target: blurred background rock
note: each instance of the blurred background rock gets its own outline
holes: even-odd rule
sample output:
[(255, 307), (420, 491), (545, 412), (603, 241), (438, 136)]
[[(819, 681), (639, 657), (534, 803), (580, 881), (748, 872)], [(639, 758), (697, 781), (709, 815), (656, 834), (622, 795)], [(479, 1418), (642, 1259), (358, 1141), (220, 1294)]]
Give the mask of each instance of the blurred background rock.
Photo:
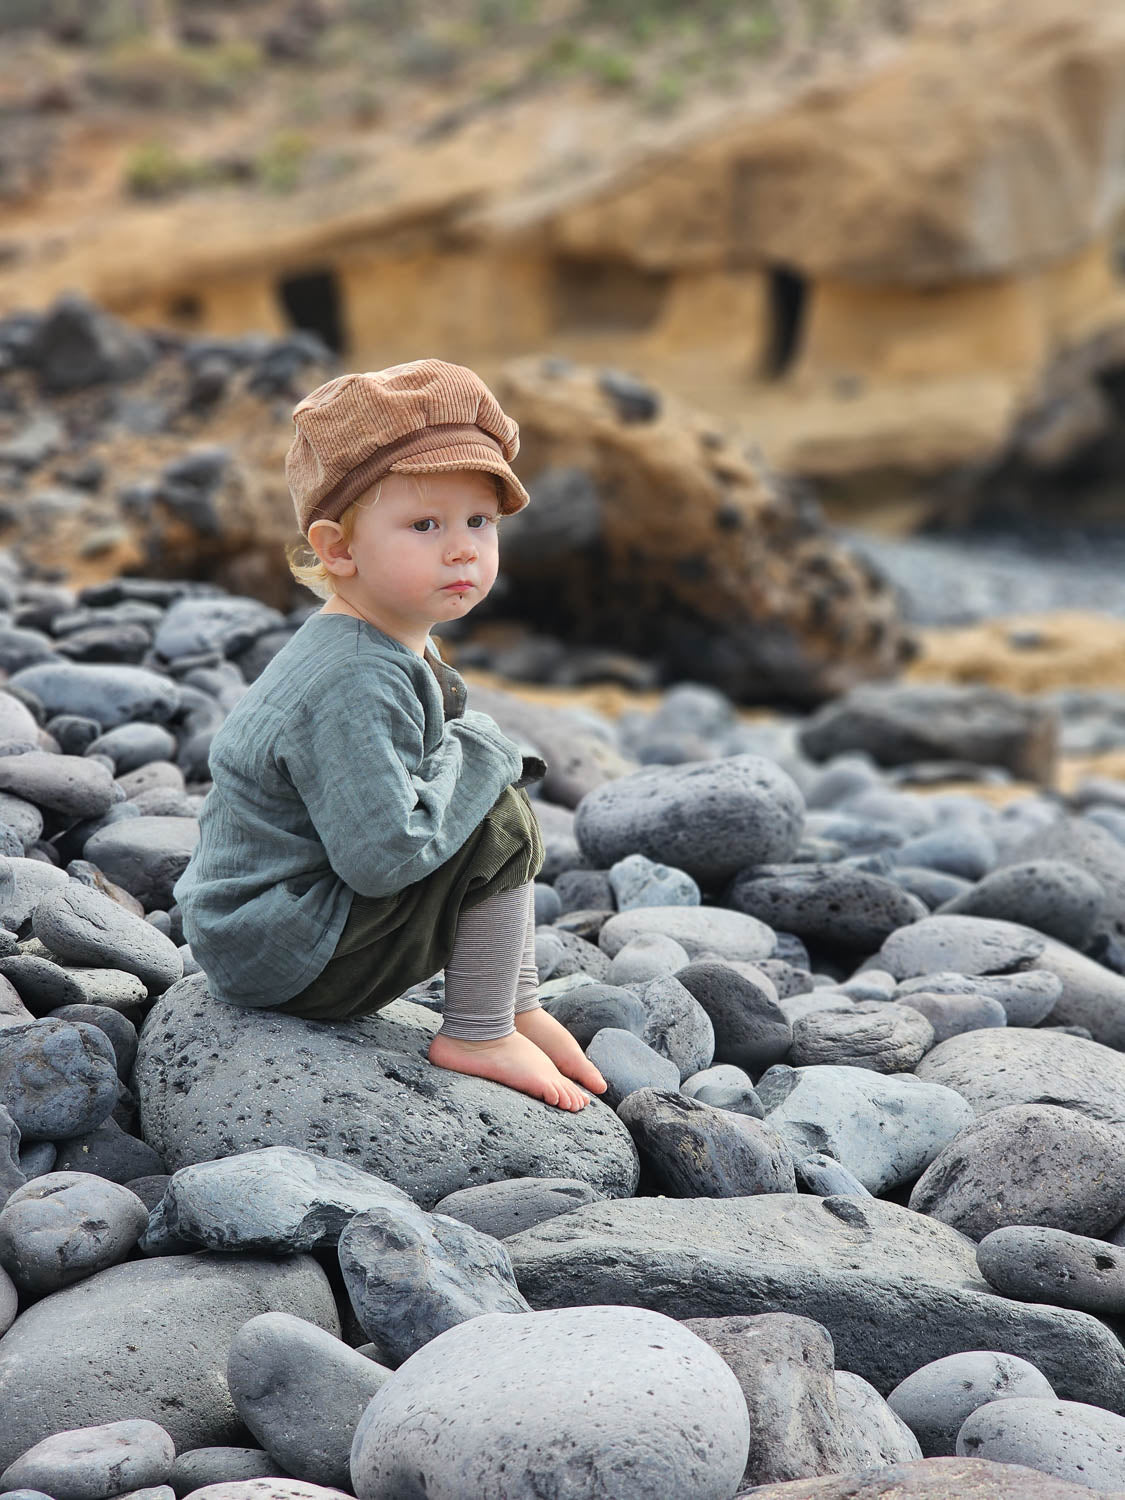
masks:
[(1120, 687), (1125, 608), (1125, 290), (1120, 239), (1125, 180), (1125, 14), (1116, 0), (456, 0), (223, 0), (0, 0), (0, 539), (37, 578), (82, 586), (122, 573), (203, 578), (287, 610), (312, 602), (287, 584), (282, 551), (295, 535), (281, 467), (293, 401), (333, 371), (435, 355), (477, 367), (522, 424), (519, 470), (537, 502), (505, 529), (503, 576), (491, 599), (448, 640), (458, 662), (558, 686), (607, 681), (632, 690), (686, 678), (714, 683), (738, 702), (812, 706), (861, 682), (911, 675), (1042, 690)]

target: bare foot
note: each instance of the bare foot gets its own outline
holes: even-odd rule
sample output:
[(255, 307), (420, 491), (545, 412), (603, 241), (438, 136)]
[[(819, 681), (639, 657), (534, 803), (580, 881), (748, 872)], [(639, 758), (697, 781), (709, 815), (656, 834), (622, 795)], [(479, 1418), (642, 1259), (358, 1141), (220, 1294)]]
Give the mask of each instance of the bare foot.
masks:
[(441, 1035), (434, 1036), (428, 1051), (429, 1060), (437, 1066), (499, 1082), (557, 1107), (576, 1112), (590, 1102), (588, 1096), (564, 1077), (544, 1051), (517, 1031), (508, 1036), (495, 1040), (473, 1042)]
[(597, 1095), (607, 1089), (606, 1081), (594, 1064), (587, 1059), (580, 1045), (567, 1029), (545, 1010), (538, 1007), (515, 1014), (514, 1023), (519, 1033), (533, 1042), (545, 1053), (562, 1073)]

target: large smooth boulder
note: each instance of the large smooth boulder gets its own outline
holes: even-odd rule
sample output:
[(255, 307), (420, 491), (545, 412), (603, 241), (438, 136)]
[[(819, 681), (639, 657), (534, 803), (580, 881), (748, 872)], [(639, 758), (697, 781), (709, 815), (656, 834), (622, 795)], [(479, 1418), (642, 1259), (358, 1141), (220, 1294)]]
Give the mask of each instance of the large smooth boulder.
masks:
[(175, 1456), (174, 1443), (164, 1428), (150, 1420), (126, 1420), (64, 1431), (43, 1439), (8, 1466), (0, 1476), (0, 1490), (40, 1490), (60, 1500), (106, 1500), (110, 1495), (161, 1485), (168, 1478)]
[(39, 902), (31, 920), (34, 934), (58, 960), (69, 965), (106, 967), (136, 975), (154, 993), (166, 989), (183, 975), (183, 956), (167, 936), (99, 890), (72, 881)]
[(1125, 1126), (1125, 1056), (1105, 1045), (1064, 1033), (1011, 1026), (958, 1035), (939, 1044), (916, 1065), (917, 1077), (956, 1090), (980, 1116), (1008, 1106), (1046, 1101), (1111, 1124)]
[(1059, 1394), (1125, 1412), (1125, 1350), (1103, 1322), (1083, 1313), (1011, 1302), (990, 1292), (977, 1272), (973, 1242), (937, 1221), (880, 1199), (767, 1194), (732, 1199), (622, 1199), (591, 1205), (505, 1240), (520, 1288), (533, 1307), (618, 1303), (652, 1308), (680, 1318), (786, 1311), (812, 1318), (827, 1327), (835, 1344), (837, 1365), (865, 1377), (884, 1395), (919, 1366), (949, 1354), (982, 1348), (1016, 1354), (1041, 1368)]
[(133, 1418), (155, 1420), (170, 1433), (178, 1449), (237, 1442), (243, 1429), (223, 1378), (232, 1341), (243, 1323), (261, 1312), (286, 1311), (339, 1335), (337, 1308), (326, 1275), (311, 1256), (272, 1258), (203, 1254), (124, 1263), (47, 1297), (22, 1313), (0, 1341), (0, 1464), (7, 1464), (42, 1438), (65, 1429)]
[(1012, 1106), (987, 1113), (955, 1138), (927, 1168), (913, 1188), (910, 1206), (956, 1228), (976, 1240), (1005, 1225), (1042, 1225), (1084, 1235), (1107, 1235), (1125, 1216), (1125, 1175), (1119, 1166), (1125, 1153), (1125, 1130), (1057, 1105), (1030, 1104)]
[(171, 718), (180, 706), (181, 696), (179, 686), (169, 677), (137, 666), (51, 662), (25, 668), (11, 677), (11, 685), (29, 690), (42, 702), (50, 715), (73, 714), (92, 719), (106, 729), (128, 721), (140, 719), (163, 722)]
[(1125, 1489), (1125, 1418), (1089, 1403), (1020, 1397), (990, 1402), (971, 1413), (957, 1435), (958, 1454), (1027, 1465), (1057, 1478), (1072, 1481), (1102, 1492)]
[[(426, 1208), (456, 1189), (514, 1176), (582, 1178), (606, 1195), (631, 1194), (637, 1182), (638, 1158), (627, 1131), (610, 1109), (596, 1100), (577, 1114), (557, 1110), (505, 1086), (432, 1066), (425, 1053), (440, 1020), (426, 1008), (399, 1000), (373, 1017), (341, 1023), (318, 1023), (263, 1010), (241, 1010), (212, 999), (202, 975), (192, 975), (171, 987), (153, 1007), (142, 1030), (134, 1079), (145, 1136), (174, 1171), (184, 1166), (270, 1145), (291, 1146), (349, 1162), (394, 1184)], [(247, 1067), (253, 1062), (255, 1088), (247, 1090)]]
[(734, 909), (756, 916), (778, 930), (792, 932), (808, 943), (869, 953), (877, 949), (894, 930), (925, 917), (927, 910), (923, 903), (890, 880), (852, 866), (835, 864), (765, 865), (744, 870), (736, 878), (725, 898)]
[(925, 1457), (954, 1456), (958, 1431), (968, 1416), (980, 1406), (1001, 1398), (1029, 1396), (1052, 1399), (1055, 1394), (1048, 1380), (1032, 1364), (1012, 1356), (984, 1351), (971, 1351), (937, 1360), (920, 1368), (898, 1385), (887, 1397), (888, 1404), (915, 1434)]
[(359, 1500), (403, 1500), (409, 1495), (445, 1500), (501, 1495), (520, 1500), (549, 1495), (585, 1500), (614, 1495), (615, 1500), (659, 1500), (690, 1495), (693, 1500), (730, 1500), (743, 1473), (749, 1438), (748, 1410), (734, 1372), (710, 1346), (666, 1317), (634, 1307), (572, 1307), (554, 1311), (480, 1317), (440, 1334), (403, 1364), (369, 1405), (358, 1427), (352, 1449), (351, 1475)]

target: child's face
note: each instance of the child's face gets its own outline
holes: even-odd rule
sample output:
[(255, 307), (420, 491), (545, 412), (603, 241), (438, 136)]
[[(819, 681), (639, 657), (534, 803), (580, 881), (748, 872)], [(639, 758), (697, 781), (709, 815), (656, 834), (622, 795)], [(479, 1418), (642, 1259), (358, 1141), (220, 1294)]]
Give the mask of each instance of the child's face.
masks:
[(333, 576), (337, 597), (373, 624), (420, 652), (432, 625), (464, 616), (488, 594), (497, 577), (499, 504), (490, 474), (464, 470), (451, 473), (421, 476), (419, 481), (394, 473), (384, 477), (377, 505), (361, 505), (350, 544), (344, 542), (335, 523), (317, 523), (310, 537), (323, 526), (334, 530), (323, 535), (325, 550), (315, 547)]

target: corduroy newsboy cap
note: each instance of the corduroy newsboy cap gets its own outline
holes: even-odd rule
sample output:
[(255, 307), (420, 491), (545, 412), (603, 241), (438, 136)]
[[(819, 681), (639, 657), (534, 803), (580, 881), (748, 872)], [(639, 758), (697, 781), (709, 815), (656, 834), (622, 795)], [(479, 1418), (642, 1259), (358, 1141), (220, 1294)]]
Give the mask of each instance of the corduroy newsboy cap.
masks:
[(423, 359), (373, 372), (345, 374), (325, 383), (305, 397), (293, 410), (296, 435), (286, 457), (286, 475), (302, 533), (318, 520), (334, 520), (386, 473), (430, 474), (467, 469), (493, 473), (504, 480), (506, 495), (501, 511), (508, 515), (525, 507), (530, 497), (509, 466), (519, 449), (518, 424), (505, 414), (490, 390), (471, 369), (436, 359)]

